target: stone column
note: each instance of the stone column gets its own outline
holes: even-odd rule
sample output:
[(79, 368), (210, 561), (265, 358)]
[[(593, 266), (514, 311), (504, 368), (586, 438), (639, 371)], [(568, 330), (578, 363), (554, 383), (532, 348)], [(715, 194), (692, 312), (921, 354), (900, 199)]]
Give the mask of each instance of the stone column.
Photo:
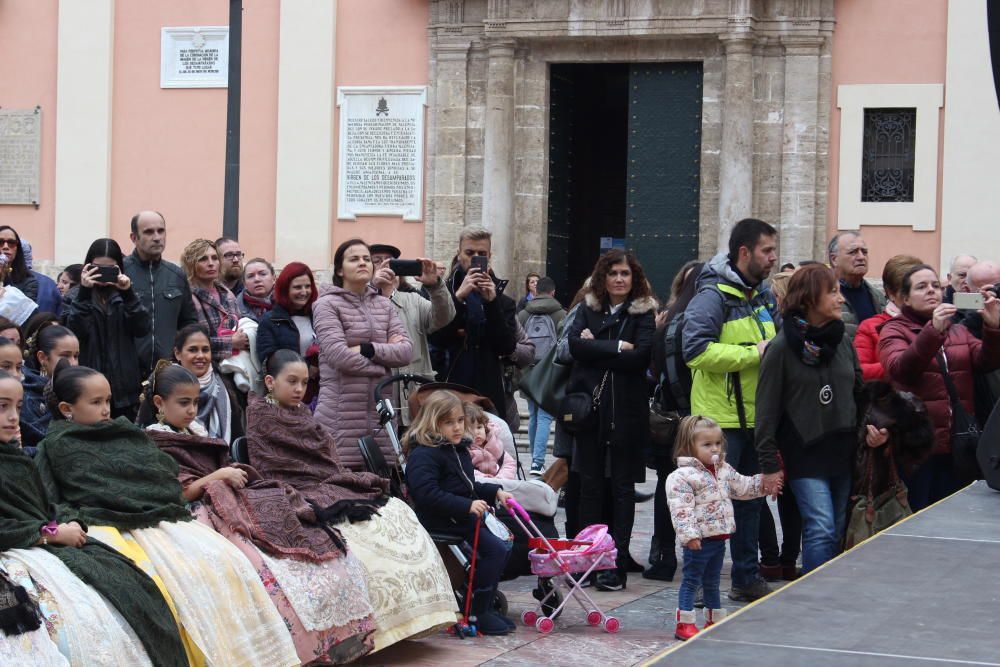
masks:
[(487, 81), (484, 151), (484, 171), (482, 212), (482, 224), (493, 232), (492, 247), (492, 264), (497, 275), (510, 279), (513, 266), (513, 201), (514, 197), (513, 178), (514, 110), (514, 43), (510, 41), (490, 43)]
[(465, 193), (467, 144), (466, 137), (468, 94), (467, 87), (469, 42), (445, 42), (435, 46), (432, 66), (433, 82), (428, 128), (430, 158), (427, 195), (429, 218), (425, 233), (426, 247), (430, 257), (450, 259), (457, 251), (457, 239), (465, 220)]
[(826, 220), (817, 220), (816, 209), (817, 174), (817, 129), (820, 51), (825, 39), (817, 36), (787, 36), (780, 39), (785, 51), (785, 86), (783, 119), (781, 212), (780, 221), (780, 261), (797, 261), (812, 259), (818, 233), (822, 235)]
[(720, 251), (727, 249), (730, 230), (737, 221), (751, 215), (753, 188), (753, 105), (752, 52), (754, 41), (749, 33), (720, 35), (725, 47), (725, 78), (719, 184), (719, 222), (718, 247)]

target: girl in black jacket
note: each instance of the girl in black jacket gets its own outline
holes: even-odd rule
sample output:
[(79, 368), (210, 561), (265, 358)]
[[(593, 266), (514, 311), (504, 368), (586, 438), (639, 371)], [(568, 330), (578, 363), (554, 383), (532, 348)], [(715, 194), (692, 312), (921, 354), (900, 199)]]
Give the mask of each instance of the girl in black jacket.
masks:
[[(497, 485), (477, 482), (468, 448), (471, 442), (466, 424), (463, 402), (453, 392), (437, 390), (422, 405), (419, 416), (408, 430), (406, 478), (420, 521), (429, 531), (464, 535), (469, 543), (473, 543), (476, 523), (482, 520), (490, 505), (505, 504), (512, 496)], [(509, 554), (508, 547), (484, 527), (480, 527), (478, 550), (471, 610), (478, 620), (478, 630), (487, 635), (505, 635), (516, 628), (512, 621), (492, 611), (492, 602)]]
[[(118, 243), (112, 239), (105, 238), (94, 241), (87, 252), (80, 285), (69, 292), (65, 298), (61, 320), (79, 339), (81, 349), (80, 363), (104, 374), (112, 385), (112, 418), (124, 416), (133, 421), (138, 409), (142, 378), (134, 339), (148, 335), (151, 329), (151, 316), (132, 288), (131, 281), (124, 271), (124, 259)], [(110, 267), (118, 270), (115, 278), (101, 277), (100, 272)]]
[[(618, 590), (624, 588), (635, 509), (634, 483), (644, 481), (645, 462), (644, 455), (649, 435), (646, 372), (649, 366), (655, 330), (655, 311), (657, 305), (641, 266), (632, 254), (614, 248), (600, 257), (591, 276), (591, 290), (571, 324), (568, 339), (574, 364), (566, 394), (580, 392), (595, 396), (598, 401), (596, 427), (576, 435), (571, 468), (580, 475), (579, 513), (581, 526), (609, 522), (618, 550), (618, 569), (599, 572), (596, 583), (599, 590)], [(611, 486), (611, 508), (605, 508), (605, 490)]]

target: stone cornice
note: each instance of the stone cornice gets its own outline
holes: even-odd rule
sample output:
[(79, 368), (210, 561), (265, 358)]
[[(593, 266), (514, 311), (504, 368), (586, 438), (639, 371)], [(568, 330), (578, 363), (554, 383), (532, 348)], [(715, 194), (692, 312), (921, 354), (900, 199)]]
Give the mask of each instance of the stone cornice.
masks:
[(438, 60), (466, 60), (469, 50), (471, 46), (471, 41), (453, 42), (442, 42), (434, 43), (432, 56)]
[(825, 37), (818, 35), (784, 35), (780, 37), (780, 43), (784, 47), (786, 55), (818, 55), (826, 40)]

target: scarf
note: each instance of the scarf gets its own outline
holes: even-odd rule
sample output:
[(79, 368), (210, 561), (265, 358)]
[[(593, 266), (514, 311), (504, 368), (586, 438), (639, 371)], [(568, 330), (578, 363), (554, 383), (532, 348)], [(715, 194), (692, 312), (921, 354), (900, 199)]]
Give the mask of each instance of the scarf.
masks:
[(353, 473), (341, 466), (332, 436), (315, 419), (307, 406), (301, 405), (296, 408), (285, 408), (252, 394), (248, 411), (247, 441), (250, 464), (266, 479), (283, 482), (295, 488), (313, 505), (319, 518), (330, 523), (336, 523), (349, 518), (352, 522), (368, 520), (387, 500), (388, 481), (372, 473)]
[(248, 311), (254, 314), (255, 317), (260, 318), (272, 310), (273, 304), (269, 298), (259, 298), (252, 295), (244, 290), (240, 296)]
[(811, 326), (799, 313), (790, 313), (783, 322), (783, 329), (791, 347), (805, 365), (810, 366), (826, 365), (834, 357), (846, 330), (842, 320), (838, 319), (833, 320), (818, 328)]
[(232, 408), (228, 392), (220, 376), (210, 367), (206, 374), (198, 378), (200, 387), (198, 405), (197, 420), (206, 427), (208, 434), (212, 437), (220, 438), (228, 443), (231, 439)]
[(53, 505), (33, 461), (18, 448), (7, 444), (0, 445), (0, 551), (16, 548), (41, 548), (55, 556), (77, 577), (98, 591), (130, 623), (155, 666), (180, 667), (188, 664), (173, 616), (154, 582), (128, 559), (97, 540), (89, 540), (80, 548), (57, 545), (35, 546), (40, 536), (40, 526), (53, 520), (62, 523), (77, 521), (86, 527), (79, 513), (64, 505)]
[(900, 309), (902, 315), (920, 325), (924, 325), (932, 319), (932, 314), (926, 315), (917, 312), (911, 307), (907, 305), (903, 305)]
[(46, 437), (39, 446), (35, 462), (50, 498), (71, 505), (85, 522), (97, 525), (109, 525), (120, 530), (129, 530), (156, 526), (161, 521), (188, 521), (192, 518), (185, 507), (177, 477), (177, 463), (158, 449), (144, 432), (125, 418), (90, 425), (82, 425), (63, 420), (52, 422)]
[[(292, 487), (281, 482), (265, 479), (252, 467), (236, 463), (235, 467), (247, 473), (248, 481), (244, 488), (237, 489), (218, 479), (205, 485), (202, 501), (210, 513), (213, 523), (225, 526), (254, 543), (261, 550), (277, 558), (290, 558), (313, 562), (329, 560), (346, 553), (346, 546), (338, 531), (318, 522), (315, 512), (306, 500)], [(147, 431), (160, 450), (170, 455), (179, 466), (178, 480), (183, 488), (221, 468), (231, 465), (228, 445), (220, 440), (150, 427)]]

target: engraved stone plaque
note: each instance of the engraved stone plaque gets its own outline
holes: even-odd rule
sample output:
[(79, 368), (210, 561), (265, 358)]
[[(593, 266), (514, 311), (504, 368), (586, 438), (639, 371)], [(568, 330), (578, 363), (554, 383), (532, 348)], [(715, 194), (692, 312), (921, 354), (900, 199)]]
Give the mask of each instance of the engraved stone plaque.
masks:
[(41, 125), (41, 109), (37, 108), (28, 110), (0, 109), (0, 204), (21, 205), (39, 205)]
[(161, 61), (160, 84), (161, 88), (195, 88), (228, 87), (228, 65), (229, 35), (227, 26), (204, 26), (202, 27), (165, 27), (161, 29)]
[(352, 220), (358, 215), (400, 215), (405, 220), (420, 220), (423, 189), (424, 108), (426, 104), (426, 88), (422, 86), (407, 87), (338, 87), (338, 105), (340, 109), (338, 188), (338, 218)]

